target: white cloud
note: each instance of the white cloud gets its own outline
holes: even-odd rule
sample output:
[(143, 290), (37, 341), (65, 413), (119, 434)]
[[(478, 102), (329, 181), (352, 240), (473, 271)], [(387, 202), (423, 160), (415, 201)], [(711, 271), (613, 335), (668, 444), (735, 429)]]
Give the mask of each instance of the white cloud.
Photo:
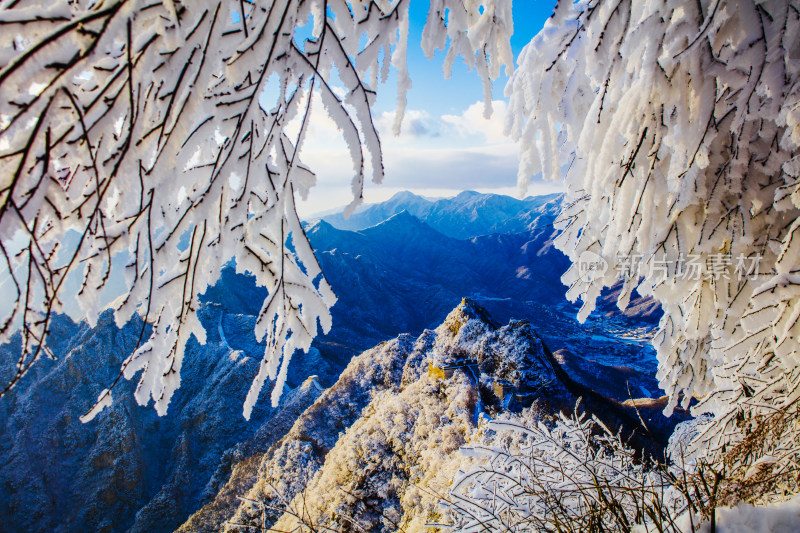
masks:
[(438, 148), (424, 149), (408, 147), (387, 147), (384, 156), (387, 186), (425, 188), (450, 188), (471, 189), (482, 187), (513, 186), (516, 182), (516, 177), (518, 162), (517, 147), (512, 144), (457, 148)]
[(484, 118), (484, 102), (477, 102), (471, 105), (460, 115), (441, 115), (441, 121), (450, 127), (451, 131), (462, 137), (477, 136), (482, 137), (485, 142), (490, 144), (511, 143), (510, 139), (503, 134), (504, 125), (507, 106), (505, 101), (492, 101), (493, 113), (489, 119)]
[(477, 102), (471, 105), (459, 115), (446, 114), (434, 117), (426, 110), (407, 110), (403, 118), (400, 136), (395, 137), (392, 132), (395, 116), (395, 112), (384, 112), (377, 116), (375, 121), (379, 134), (388, 141), (401, 143), (417, 141), (426, 138), (447, 138), (454, 144), (472, 143), (477, 144), (495, 144), (512, 143), (503, 133), (507, 105), (503, 100), (492, 101), (493, 113), (489, 119), (484, 118), (484, 101)]
[[(488, 120), (483, 117), (484, 102), (477, 102), (471, 105), (459, 115), (445, 115), (435, 116), (428, 111), (411, 109), (405, 111), (399, 137), (393, 134), (395, 112), (383, 112), (374, 116), (374, 123), (384, 146), (403, 147), (416, 146), (429, 147), (433, 144), (439, 147), (461, 148), (500, 144), (514, 145), (503, 133), (504, 119), (507, 107), (505, 101), (493, 101), (494, 112)], [(344, 146), (341, 133), (335, 123), (325, 112), (319, 100), (316, 96), (312, 104), (312, 117), (309, 122), (303, 151), (334, 148), (333, 144)], [(288, 129), (296, 134), (301, 119), (296, 118)]]

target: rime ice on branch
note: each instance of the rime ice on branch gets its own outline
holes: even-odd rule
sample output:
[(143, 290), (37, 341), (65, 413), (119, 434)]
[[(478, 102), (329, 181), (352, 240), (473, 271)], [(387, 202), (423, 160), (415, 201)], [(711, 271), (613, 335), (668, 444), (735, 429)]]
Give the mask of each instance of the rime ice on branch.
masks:
[[(593, 310), (600, 290), (615, 283), (620, 262), (632, 260), (639, 273), (627, 276), (618, 303), (624, 309), (634, 288), (659, 300), (665, 312), (656, 340), (660, 384), (671, 397), (667, 412), (680, 402), (686, 406), (693, 395), (703, 398), (696, 411), (715, 413), (716, 420), (696, 442), (713, 456), (729, 442), (740, 438), (749, 421), (795, 405), (800, 395), (800, 246), (800, 5), (795, 1), (754, 1), (704, 0), (699, 2), (607, 0), (560, 1), (552, 18), (520, 55), (519, 67), (505, 90), (512, 100), (506, 128), (521, 144), (520, 184), (524, 190), (529, 176), (539, 171), (552, 180), (565, 173), (569, 196), (557, 225), (560, 235), (556, 245), (575, 261), (588, 251), (603, 257), (610, 267), (603, 276), (582, 277), (577, 263), (561, 278), (569, 286), (568, 297), (584, 301), (579, 317), (583, 319)], [(700, 276), (684, 276), (678, 268), (690, 253), (700, 257)], [(736, 267), (737, 258), (760, 259), (751, 275)], [(715, 257), (724, 262), (722, 271), (710, 268)]]
[[(198, 295), (217, 280), (222, 266), (233, 259), (239, 272), (248, 271), (270, 292), (257, 319), (256, 335), (267, 342), (263, 362), (244, 405), (247, 418), (267, 377), (274, 380), (272, 402), (279, 400), (290, 357), (295, 350), (307, 350), (318, 331), (331, 328), (330, 306), (337, 300), (321, 273), (295, 212), (295, 194), (305, 197), (316, 179), (299, 158), (315, 93), (346, 139), (354, 166), (352, 210), (359, 202), (365, 177), (380, 181), (383, 174), (381, 148), (370, 112), (379, 78), (385, 79), (390, 65), (399, 70), (401, 115), (409, 82), (405, 61), (408, 32), (408, 1), (317, 0), (150, 2), (132, 0), (31, 2), (3, 0), (0, 4), (0, 260), (16, 303), (11, 315), (1, 317), (0, 343), (22, 327), (23, 354), (1, 394), (13, 387), (37, 359), (48, 353), (46, 339), (52, 314), (63, 310), (63, 301), (75, 297), (92, 325), (100, 309), (97, 294), (108, 282), (112, 263), (123, 260), (128, 292), (115, 305), (116, 322), (123, 325), (137, 312), (153, 327), (148, 338), (143, 326), (139, 348), (124, 361), (120, 376), (130, 379), (141, 372), (135, 398), (144, 405), (152, 398), (159, 413), (164, 414), (179, 383), (185, 345), (191, 334), (204, 343), (205, 335), (196, 315)], [(447, 60), (463, 54), (487, 82), (498, 73), (501, 62), (509, 68), (510, 0), (441, 0), (432, 4), (426, 38), (427, 51), (452, 41)], [(78, 296), (67, 293), (67, 277), (75, 271), (82, 279)], [(110, 388), (98, 398), (98, 405), (109, 404)]]

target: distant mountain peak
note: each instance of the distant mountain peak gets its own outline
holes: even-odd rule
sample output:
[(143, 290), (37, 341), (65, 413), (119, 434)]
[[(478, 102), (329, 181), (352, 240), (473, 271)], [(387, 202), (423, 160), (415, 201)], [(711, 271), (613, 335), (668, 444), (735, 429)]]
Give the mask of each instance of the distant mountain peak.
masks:
[[(476, 191), (470, 190), (465, 190), (458, 194), (455, 198), (457, 199), (461, 199), (470, 198), (472, 197), (484, 195), (484, 193), (480, 193)], [(488, 193), (487, 196), (489, 196)]]
[(309, 222), (305, 229), (307, 233), (312, 232), (326, 231), (331, 230), (337, 229), (331, 224), (323, 218), (320, 218)]
[(409, 191), (398, 192), (387, 201), (365, 206), (347, 219), (342, 213), (326, 215), (324, 219), (335, 227), (343, 230), (358, 231), (375, 226), (400, 213), (404, 210), (443, 235), (462, 240), (483, 235), (503, 233), (524, 233), (536, 227), (544, 227), (550, 224), (558, 212), (558, 202), (552, 202), (557, 196), (552, 195), (527, 198), (523, 200), (509, 196), (471, 191), (462, 192), (452, 198), (427, 199)]
[(421, 220), (412, 214), (407, 210), (404, 209), (388, 218), (385, 222), (393, 221), (394, 222), (412, 223), (419, 224), (424, 224)]
[(366, 230), (382, 228), (383, 229), (392, 228), (402, 229), (403, 231), (424, 229), (432, 232), (436, 231), (423, 221), (406, 210), (403, 210), (395, 214), (369, 228), (365, 228)]
[(306, 379), (300, 386), (301, 389), (306, 390), (314, 389), (319, 392), (324, 391), (324, 388), (320, 385), (319, 380), (319, 375), (310, 375)]
[(424, 200), (426, 199), (408, 190), (403, 190), (405, 191), (400, 191), (394, 194), (388, 201), (389, 202), (403, 201), (410, 200)]

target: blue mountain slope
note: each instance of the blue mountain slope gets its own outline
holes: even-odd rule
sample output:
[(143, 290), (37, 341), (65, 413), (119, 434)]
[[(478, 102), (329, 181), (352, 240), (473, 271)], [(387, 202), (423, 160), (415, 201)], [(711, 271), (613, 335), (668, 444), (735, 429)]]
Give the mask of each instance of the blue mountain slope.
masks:
[[(170, 405), (169, 415), (160, 419), (152, 408), (138, 406), (133, 397), (135, 382), (122, 381), (114, 390), (114, 403), (89, 424), (82, 424), (77, 418), (88, 410), (100, 391), (117, 377), (122, 360), (135, 349), (141, 324), (133, 322), (118, 330), (109, 311), (102, 314), (95, 328), (73, 323), (67, 316), (54, 317), (51, 348), (58, 359), (37, 363), (19, 386), (0, 402), (0, 453), (4, 459), (0, 469), (0, 525), (2, 531), (44, 531), (65, 532), (104, 531), (172, 531), (211, 496), (205, 488), (225, 461), (225, 453), (282, 414), (283, 406), (273, 410), (266, 399), (258, 403), (249, 423), (241, 417), (242, 403), (263, 351), (252, 336), (252, 316), (232, 314), (219, 303), (206, 305), (199, 313), (209, 335), (204, 347), (191, 339), (182, 371), (182, 383)], [(9, 363), (17, 358), (19, 342), (0, 347), (1, 377), (5, 378), (13, 371)], [(228, 271), (227, 284), (233, 293), (245, 288), (235, 282), (246, 281), (250, 291), (253, 283)], [(305, 361), (321, 373), (325, 362)], [(262, 438), (255, 446), (267, 447), (271, 444)], [(308, 397), (303, 404), (301, 411), (316, 398)]]
[[(340, 299), (333, 309), (334, 327), (332, 332), (318, 341), (321, 351), (345, 363), (351, 355), (399, 332), (417, 333), (437, 323), (465, 296), (476, 299), (502, 321), (513, 318), (526, 319), (554, 346), (607, 365), (628, 365), (651, 376), (654, 370), (653, 354), (647, 343), (628, 336), (640, 327), (649, 328), (658, 320), (658, 309), (645, 306), (646, 314), (622, 315), (612, 301), (601, 301), (599, 312), (582, 326), (575, 319), (577, 307), (565, 301), (566, 287), (561, 284), (560, 277), (569, 265), (568, 259), (552, 247), (553, 228), (542, 220), (551, 218), (552, 211), (546, 202), (539, 214), (529, 213), (525, 217), (531, 229), (521, 233), (483, 235), (462, 240), (444, 235), (404, 210), (383, 222), (357, 232), (336, 229), (325, 220), (316, 221), (306, 228), (327, 278)], [(651, 377), (646, 389), (655, 393), (656, 387)], [(477, 204), (491, 205), (491, 198), (482, 198)], [(619, 396), (627, 397), (627, 391), (619, 391)]]

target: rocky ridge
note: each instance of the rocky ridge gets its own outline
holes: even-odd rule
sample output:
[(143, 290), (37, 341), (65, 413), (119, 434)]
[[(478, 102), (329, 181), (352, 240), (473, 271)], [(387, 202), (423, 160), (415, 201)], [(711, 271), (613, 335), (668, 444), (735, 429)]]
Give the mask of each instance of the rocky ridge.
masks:
[[(486, 419), (522, 411), (530, 421), (573, 409), (579, 396), (586, 398), (582, 404), (601, 414), (612, 427), (632, 427), (639, 424), (633, 409), (588, 390), (568, 377), (551, 352), (526, 321), (512, 321), (500, 328), (482, 307), (465, 298), (436, 329), (424, 331), (417, 339), (405, 334), (356, 356), (337, 381), (299, 418), (289, 432), (259, 459), (255, 481), (236, 506), (222, 496), (192, 517), (180, 531), (240, 531), (243, 526), (266, 527), (287, 531), (301, 525), (313, 528), (341, 526), (364, 531), (419, 531), (443, 518), (438, 503), (457, 469), (466, 467), (470, 460), (458, 452), (460, 447), (482, 437)], [(251, 475), (256, 463), (250, 462)]]

